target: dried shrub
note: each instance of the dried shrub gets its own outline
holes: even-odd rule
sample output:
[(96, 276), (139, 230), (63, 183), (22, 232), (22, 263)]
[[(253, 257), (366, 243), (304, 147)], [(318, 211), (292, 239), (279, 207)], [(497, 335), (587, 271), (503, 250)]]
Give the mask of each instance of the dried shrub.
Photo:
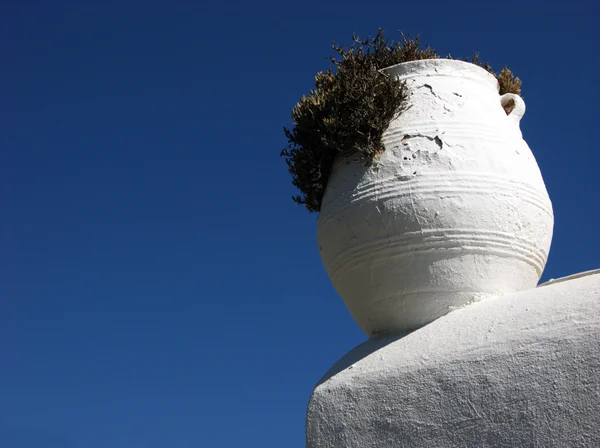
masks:
[(520, 95), (522, 82), (519, 78), (514, 76), (511, 70), (505, 67), (497, 76), (500, 88), (500, 95), (507, 93), (511, 93), (515, 94)]
[[(514, 76), (511, 70), (506, 67), (496, 76), (498, 80), (500, 89), (499, 93), (502, 95), (506, 93), (511, 93), (515, 94), (520, 95), (521, 91), (521, 86), (522, 82), (519, 78)], [(512, 100), (503, 106), (505, 111), (507, 115), (511, 113), (515, 106), (514, 101)]]
[[(438, 53), (429, 47), (421, 48), (419, 37), (412, 38), (400, 32), (401, 40), (391, 43), (380, 29), (376, 36), (362, 40), (353, 35), (353, 44), (347, 48), (333, 43), (332, 48), (339, 57), (330, 57), (333, 67), (316, 75), (315, 86), (292, 110), (293, 128), (283, 128), (289, 144), (281, 153), (286, 159), (293, 185), (301, 192), (292, 199), (297, 203), (303, 205), (311, 212), (319, 212), (334, 160), (337, 155), (355, 153), (369, 163), (384, 150), (382, 136), (392, 120), (402, 112), (407, 102), (407, 92), (404, 82), (380, 72), (382, 68), (409, 61), (440, 58)], [(520, 93), (521, 81), (506, 68), (497, 77), (500, 84), (500, 93)], [(489, 65), (479, 63), (479, 56), (475, 55), (470, 62), (481, 66), (496, 76)]]

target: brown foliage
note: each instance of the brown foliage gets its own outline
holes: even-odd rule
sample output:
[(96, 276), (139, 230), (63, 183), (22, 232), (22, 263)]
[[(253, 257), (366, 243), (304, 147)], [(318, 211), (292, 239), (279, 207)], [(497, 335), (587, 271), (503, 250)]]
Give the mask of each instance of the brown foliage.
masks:
[[(375, 37), (362, 40), (353, 35), (353, 44), (347, 48), (333, 43), (332, 47), (339, 57), (330, 57), (334, 68), (317, 74), (315, 78), (315, 86), (292, 110), (293, 128), (283, 128), (289, 143), (280, 155), (285, 156), (293, 185), (300, 190), (300, 195), (293, 197), (294, 201), (304, 206), (311, 212), (319, 212), (334, 158), (340, 154), (355, 153), (364, 158), (366, 163), (370, 163), (384, 149), (381, 139), (390, 122), (406, 107), (407, 95), (404, 83), (381, 72), (380, 69), (408, 61), (439, 58), (439, 54), (428, 46), (422, 49), (418, 37), (412, 38), (401, 33), (401, 41), (390, 42), (380, 29)], [(500, 84), (500, 93), (520, 93), (521, 81), (506, 68), (497, 77)], [(477, 55), (470, 62), (480, 65), (494, 75), (489, 64), (479, 64)]]

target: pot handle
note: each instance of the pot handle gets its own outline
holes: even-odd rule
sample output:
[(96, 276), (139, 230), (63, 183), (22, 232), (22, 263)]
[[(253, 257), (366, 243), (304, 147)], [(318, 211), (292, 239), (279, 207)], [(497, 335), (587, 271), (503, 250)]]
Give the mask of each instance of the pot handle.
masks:
[(504, 107), (512, 100), (514, 103), (514, 107), (508, 116), (512, 119), (518, 124), (523, 116), (525, 112), (526, 108), (524, 100), (518, 95), (510, 93), (506, 93), (500, 97), (502, 107)]

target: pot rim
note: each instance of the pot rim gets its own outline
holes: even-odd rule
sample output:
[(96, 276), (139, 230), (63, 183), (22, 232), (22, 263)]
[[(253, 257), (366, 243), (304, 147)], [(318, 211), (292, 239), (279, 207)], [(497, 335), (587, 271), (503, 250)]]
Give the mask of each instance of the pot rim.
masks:
[(497, 78), (482, 67), (470, 62), (450, 59), (421, 59), (423, 60), (410, 61), (397, 64), (380, 69), (381, 72), (392, 76), (396, 76), (403, 80), (419, 76), (427, 75), (426, 70), (435, 70), (435, 75), (448, 76), (452, 75), (457, 76), (457, 71), (461, 73), (461, 77), (473, 77), (488, 84), (499, 93), (499, 84)]

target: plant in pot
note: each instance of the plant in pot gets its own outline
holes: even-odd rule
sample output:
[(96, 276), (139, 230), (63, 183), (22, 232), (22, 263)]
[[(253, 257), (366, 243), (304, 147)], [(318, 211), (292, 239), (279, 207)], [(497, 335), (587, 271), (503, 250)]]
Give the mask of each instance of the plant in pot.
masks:
[(380, 29), (377, 36), (364, 40), (354, 37), (350, 48), (332, 44), (337, 56), (330, 59), (334, 67), (316, 75), (314, 88), (292, 109), (293, 127), (284, 129), (289, 144), (283, 152), (295, 187), (301, 192), (292, 199), (312, 212), (318, 212), (317, 238), (323, 263), (335, 287), (359, 326), (369, 335), (419, 328), (453, 309), (481, 299), (535, 287), (545, 266), (552, 237), (553, 212), (539, 168), (518, 127), (526, 107), (520, 95), (521, 81), (506, 68), (496, 75), (488, 64), (481, 64), (477, 57), (463, 61), (440, 57), (435, 50), (420, 45), (419, 38), (402, 35), (399, 41), (391, 43)]

